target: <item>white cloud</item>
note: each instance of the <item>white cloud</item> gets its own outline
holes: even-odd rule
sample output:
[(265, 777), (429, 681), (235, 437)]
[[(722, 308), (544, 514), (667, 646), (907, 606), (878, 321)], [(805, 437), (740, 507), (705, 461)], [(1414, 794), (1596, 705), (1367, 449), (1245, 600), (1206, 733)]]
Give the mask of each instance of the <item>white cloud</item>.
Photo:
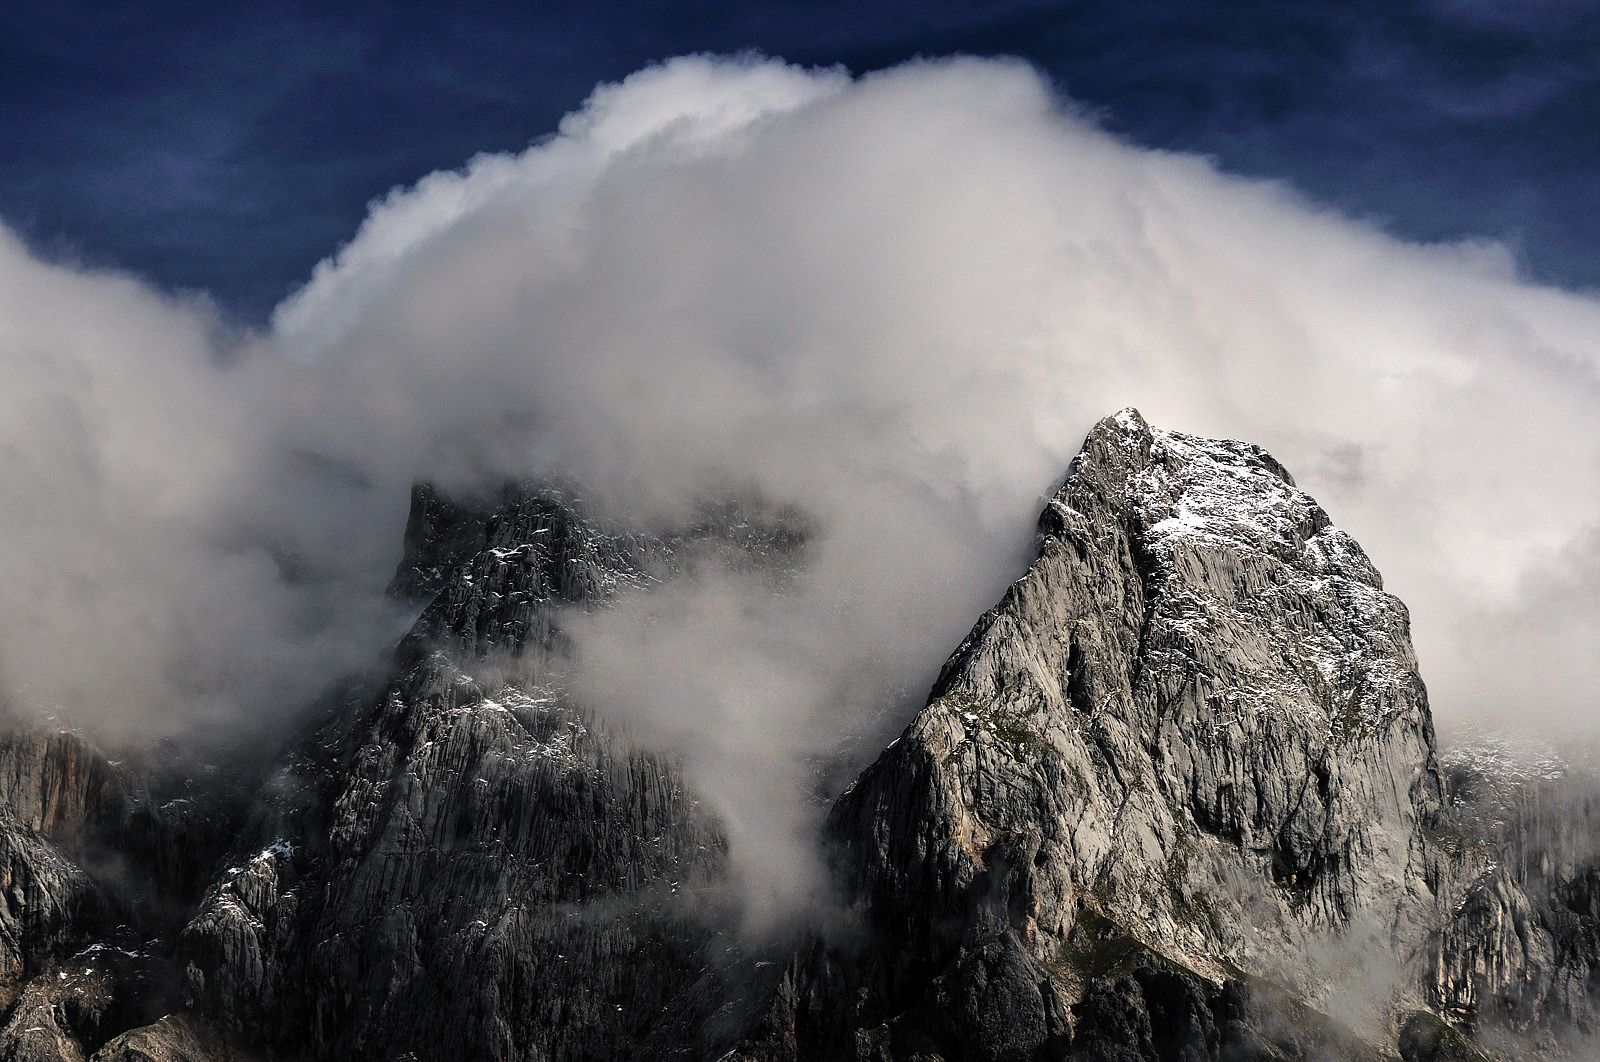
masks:
[[(1221, 176), (1206, 160), (1125, 145), (1066, 110), (1026, 65), (976, 60), (918, 63), (856, 80), (767, 61), (684, 58), (602, 88), (550, 138), (517, 155), (484, 156), (378, 201), (360, 232), (277, 311), (274, 333), (221, 369), (204, 309), (161, 301), (127, 281), (39, 265), (11, 242), (0, 248), (13, 296), (0, 313), (3, 371), (27, 386), (4, 396), (7, 497), (45, 498), (4, 523), (5, 614), (31, 617), (0, 626), (8, 677), (61, 698), (57, 685), (100, 674), (85, 702), (122, 712), (117, 676), (136, 674), (147, 692), (174, 675), (264, 675), (308, 650), (306, 631), (357, 630), (352, 645), (372, 644), (350, 616), (392, 564), (407, 483), (420, 476), (460, 485), (561, 470), (597, 486), (610, 508), (646, 519), (730, 478), (809, 509), (825, 531), (802, 591), (779, 607), (711, 583), (673, 601), (671, 630), (628, 608), (585, 632), (599, 669), (589, 693), (692, 753), (731, 813), (758, 779), (799, 784), (802, 759), (886, 690), (918, 687), (1020, 564), (1040, 499), (1098, 416), (1133, 403), (1158, 425), (1268, 445), (1364, 544), (1412, 611), (1423, 666), (1442, 720), (1500, 716), (1565, 726), (1593, 713), (1600, 630), (1592, 615), (1600, 509), (1600, 302), (1520, 282), (1495, 246), (1417, 247), (1307, 205), (1281, 186)], [(240, 541), (292, 543), (316, 578), (285, 588), (261, 549)], [(667, 645), (682, 667), (654, 666), (650, 685), (618, 663)], [(751, 835), (801, 832), (802, 812), (760, 812)], [(51, 571), (65, 542), (74, 543), (76, 584)], [(52, 668), (29, 668), (54, 643), (75, 647)], [(299, 673), (319, 678), (350, 655), (342, 649)]]
[(207, 305), (160, 298), (130, 279), (42, 264), (6, 232), (0, 231), (0, 572), (0, 677), (5, 701), (134, 737), (273, 712), (307, 695), (369, 644), (370, 609), (344, 615), (341, 634), (315, 616), (327, 606), (330, 585), (286, 586), (280, 571), (299, 527), (283, 527), (278, 506), (305, 495), (283, 464), (268, 363), (254, 358), (224, 369), (217, 321)]

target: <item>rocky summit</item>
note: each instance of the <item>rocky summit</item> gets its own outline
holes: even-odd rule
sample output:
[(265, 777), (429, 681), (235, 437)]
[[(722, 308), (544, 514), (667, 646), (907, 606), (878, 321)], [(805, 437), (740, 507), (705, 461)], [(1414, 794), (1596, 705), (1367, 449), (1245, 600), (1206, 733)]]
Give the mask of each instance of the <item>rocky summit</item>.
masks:
[(1038, 557), (953, 652), (920, 712), (835, 801), (818, 840), (834, 873), (833, 893), (808, 926), (758, 942), (736, 932), (735, 852), (670, 753), (642, 746), (575, 699), (565, 618), (713, 565), (771, 573), (774, 594), (803, 566), (812, 527), (803, 514), (750, 499), (708, 504), (680, 527), (644, 533), (588, 512), (572, 485), (521, 486), (469, 501), (417, 487), (393, 594), (416, 602), (421, 616), (384, 665), (329, 692), (267, 767), (199, 761), (174, 749), (111, 758), (74, 734), (15, 719), (0, 750), (0, 1060), (607, 1059), (1202, 1062), (1592, 1058), (1600, 974), (1600, 851), (1589, 816), (1600, 794), (1579, 768), (1528, 765), (1487, 745), (1439, 753), (1403, 607), (1358, 546), (1261, 447), (1158, 430), (1128, 409), (1097, 424), (1040, 517)]

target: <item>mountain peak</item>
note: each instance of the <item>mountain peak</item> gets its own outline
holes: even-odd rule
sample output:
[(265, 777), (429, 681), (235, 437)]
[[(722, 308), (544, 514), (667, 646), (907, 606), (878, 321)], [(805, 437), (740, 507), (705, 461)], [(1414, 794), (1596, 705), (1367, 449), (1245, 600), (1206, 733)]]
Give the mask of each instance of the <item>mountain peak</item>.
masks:
[[(248, 791), (224, 778), (155, 781), (73, 743), (24, 736), (0, 748), (0, 844), (28, 898), (0, 920), (0, 955), (9, 963), (0, 1057), (127, 1057), (224, 1059), (252, 1046), (305, 1058), (478, 1057), (961, 1060), (1289, 1061), (1478, 1058), (1457, 1030), (1481, 1014), (1514, 1030), (1596, 1022), (1600, 866), (1581, 818), (1600, 790), (1566, 791), (1563, 772), (1514, 772), (1506, 758), (1481, 753), (1441, 770), (1406, 613), (1360, 548), (1261, 446), (1156, 429), (1131, 407), (1098, 422), (1040, 517), (1039, 555), (950, 656), (921, 711), (834, 804), (824, 830), (842, 911), (822, 930), (756, 946), (727, 929), (739, 853), (674, 756), (626, 742), (572, 694), (563, 618), (707, 569), (763, 572), (779, 597), (815, 530), (804, 514), (754, 498), (705, 506), (681, 529), (645, 534), (589, 515), (572, 488), (523, 484), (466, 504), (419, 486), (394, 592), (426, 605), (386, 671), (327, 696), (319, 714)], [(93, 878), (108, 851), (160, 884), (163, 916), (152, 923), (121, 878)], [(155, 978), (187, 1001), (178, 1015), (151, 994), (141, 1010), (109, 1005)], [(103, 947), (117, 919), (149, 945)]]
[(1040, 1038), (1058, 1019), (1036, 986), (1053, 977), (1071, 1005), (1088, 981), (1053, 975), (1108, 925), (1129, 942), (1190, 975), (1221, 984), (1233, 970), (1268, 971), (1316, 1000), (1315, 949), (1371, 924), (1383, 924), (1383, 948), (1415, 948), (1423, 926), (1424, 824), (1440, 802), (1431, 722), (1402, 603), (1386, 593), (1369, 559), (1266, 451), (1255, 445), (1154, 429), (1130, 408), (1097, 423), (1043, 515), (1040, 559), (981, 620), (947, 665), (927, 707), (841, 801), (831, 819), (866, 912), (885, 936), (920, 954), (955, 956), (981, 946), (999, 948), (1019, 972), (1012, 1005), (1028, 1010)]

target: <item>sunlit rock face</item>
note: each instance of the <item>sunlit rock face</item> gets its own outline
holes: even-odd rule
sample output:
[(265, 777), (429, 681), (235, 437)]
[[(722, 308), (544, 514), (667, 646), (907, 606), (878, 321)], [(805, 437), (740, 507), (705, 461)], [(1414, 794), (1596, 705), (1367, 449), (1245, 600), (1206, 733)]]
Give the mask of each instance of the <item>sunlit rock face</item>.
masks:
[(1336, 932), (1373, 911), (1401, 940), (1424, 902), (1422, 823), (1441, 799), (1426, 697), (1410, 642), (1407, 615), (1356, 543), (1259, 447), (1153, 431), (1131, 410), (1099, 424), (1041, 521), (1041, 557), (979, 624), (947, 665), (929, 705), (837, 807), (833, 828), (856, 857), (865, 895), (909, 913), (904, 931), (937, 944), (972, 933), (1014, 932), (1041, 961), (1053, 955), (1081, 907), (1094, 908), (1205, 974), (1276, 960), (1320, 931)]
[[(1426, 828), (1442, 800), (1428, 706), (1409, 636), (1407, 614), (1357, 544), (1258, 446), (1154, 430), (1130, 409), (1098, 424), (1041, 518), (1040, 558), (977, 625), (946, 666), (925, 709), (839, 801), (829, 823), (841, 870), (882, 948), (870, 990), (877, 1010), (856, 1028), (901, 1055), (1021, 1058), (1088, 1048), (1092, 1026), (1153, 992), (1197, 1011), (1174, 1036), (1211, 1058), (1232, 1033), (1204, 999), (1218, 986), (1249, 973), (1288, 986), (1299, 1003), (1317, 1003), (1370, 960), (1391, 980), (1422, 949), (1435, 905)], [(1170, 972), (1111, 991), (1105, 979), (1138, 955)], [(1383, 1009), (1408, 1001), (1399, 987), (1364, 1022), (1376, 1037), (1386, 1033)]]

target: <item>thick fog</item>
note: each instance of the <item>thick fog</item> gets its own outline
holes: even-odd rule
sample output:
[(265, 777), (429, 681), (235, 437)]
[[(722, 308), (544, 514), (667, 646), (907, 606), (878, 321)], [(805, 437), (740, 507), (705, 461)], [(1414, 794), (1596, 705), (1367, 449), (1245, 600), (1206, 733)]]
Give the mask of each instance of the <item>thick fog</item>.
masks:
[(11, 703), (133, 737), (278, 718), (342, 670), (371, 660), (397, 629), (380, 593), (397, 559), (409, 483), (423, 477), (460, 489), (560, 472), (591, 486), (604, 510), (625, 520), (667, 521), (730, 484), (806, 510), (817, 531), (802, 574), (781, 598), (751, 579), (711, 578), (576, 623), (586, 699), (685, 756), (750, 853), (805, 830), (814, 754), (915, 706), (938, 664), (1025, 561), (1036, 510), (1097, 417), (1132, 404), (1159, 426), (1263, 442), (1365, 547), (1412, 612), (1415, 638), (1441, 726), (1500, 720), (1550, 729), (1591, 729), (1600, 664), (1600, 300), (1523, 283), (1511, 252), (1495, 244), (1413, 246), (1299, 200), (1289, 188), (1221, 175), (1204, 159), (1141, 149), (1100, 132), (1022, 63), (970, 60), (918, 63), (858, 79), (761, 60), (689, 57), (608, 85), (524, 154), (482, 156), (375, 201), (365, 225), (278, 308), (268, 335), (233, 332), (203, 300), (172, 300), (128, 278), (45, 262), (0, 234), (0, 679)]

